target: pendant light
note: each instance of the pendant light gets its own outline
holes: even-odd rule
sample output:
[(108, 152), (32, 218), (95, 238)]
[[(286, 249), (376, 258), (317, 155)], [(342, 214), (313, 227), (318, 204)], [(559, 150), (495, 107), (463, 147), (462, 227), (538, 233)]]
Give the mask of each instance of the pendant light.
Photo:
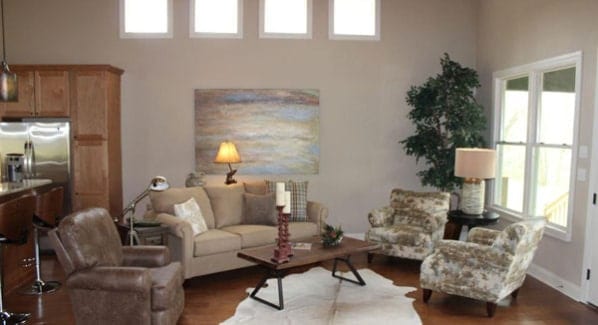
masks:
[(11, 72), (8, 65), (6, 61), (5, 31), (4, 6), (4, 0), (0, 0), (0, 7), (2, 22), (2, 43), (3, 55), (1, 64), (0, 81), (0, 102), (14, 102), (18, 101), (18, 90), (17, 77), (15, 73)]

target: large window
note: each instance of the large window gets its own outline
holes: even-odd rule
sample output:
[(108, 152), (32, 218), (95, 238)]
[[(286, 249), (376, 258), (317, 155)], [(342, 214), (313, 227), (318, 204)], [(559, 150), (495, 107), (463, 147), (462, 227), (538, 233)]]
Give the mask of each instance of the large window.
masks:
[(498, 174), (494, 182), (493, 197), (493, 207), (518, 218), (545, 216), (549, 220), (549, 232), (566, 240), (570, 240), (575, 158), (579, 104), (579, 85), (581, 66), (581, 53), (575, 53), (495, 73), (495, 140), (498, 157)]
[(191, 37), (229, 38), (242, 38), (243, 0), (191, 0), (190, 3), (191, 8), (190, 13), (191, 28), (190, 33)]
[(260, 0), (260, 14), (259, 19), (260, 27), (259, 34), (260, 38), (291, 38), (312, 39), (312, 0), (287, 0), (283, 1), (277, 0)]
[(120, 0), (120, 38), (172, 38), (172, 0)]
[(329, 0), (329, 38), (340, 40), (380, 40), (380, 0)]

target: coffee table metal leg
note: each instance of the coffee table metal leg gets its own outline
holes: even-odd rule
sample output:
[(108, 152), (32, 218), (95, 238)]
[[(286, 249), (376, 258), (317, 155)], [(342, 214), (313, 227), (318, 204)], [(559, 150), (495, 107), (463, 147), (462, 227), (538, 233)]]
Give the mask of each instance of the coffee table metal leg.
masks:
[[(345, 258), (335, 258), (334, 261), (332, 273), (332, 276), (336, 278), (354, 283), (363, 286), (367, 285), (363, 279), (354, 267), (350, 261), (350, 255), (349, 255)], [(345, 263), (349, 268), (357, 280), (358, 281), (337, 275), (336, 274), (338, 261), (341, 261)]]
[[(258, 283), (254, 290), (251, 292), (250, 297), (262, 303), (282, 311), (284, 308), (283, 291), (282, 284), (282, 279), (285, 275), (281, 272), (277, 271), (272, 271), (268, 270), (266, 274)], [(263, 288), (266, 282), (270, 278), (276, 278), (278, 286), (278, 305), (264, 299), (256, 296), (260, 289)]]

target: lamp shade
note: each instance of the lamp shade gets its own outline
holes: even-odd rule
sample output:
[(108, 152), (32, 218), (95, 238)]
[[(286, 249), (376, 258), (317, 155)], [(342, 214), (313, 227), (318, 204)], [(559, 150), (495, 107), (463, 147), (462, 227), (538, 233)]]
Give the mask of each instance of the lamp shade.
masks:
[(486, 179), (495, 177), (495, 171), (496, 151), (491, 149), (473, 148), (456, 148), (455, 165), (455, 176), (460, 177), (469, 178)]
[(221, 142), (218, 152), (214, 161), (216, 163), (240, 163), (241, 161), (240, 156), (237, 150), (235, 145), (229, 141)]

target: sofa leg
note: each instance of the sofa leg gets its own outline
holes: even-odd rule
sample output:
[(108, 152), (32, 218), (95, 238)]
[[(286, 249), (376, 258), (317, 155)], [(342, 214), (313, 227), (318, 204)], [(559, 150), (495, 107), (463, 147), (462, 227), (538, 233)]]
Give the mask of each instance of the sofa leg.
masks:
[(432, 294), (432, 290), (428, 289), (423, 289), (423, 299), (424, 303), (427, 303), (429, 300)]
[(373, 255), (375, 254), (371, 253), (368, 252), (367, 254), (367, 258), (368, 264), (371, 264), (373, 259)]
[(518, 294), (519, 292), (519, 288), (517, 289), (511, 293), (511, 295), (513, 299), (513, 300), (517, 299)]
[(491, 318), (494, 316), (497, 306), (497, 303), (487, 302), (486, 306), (487, 312), (488, 317)]

